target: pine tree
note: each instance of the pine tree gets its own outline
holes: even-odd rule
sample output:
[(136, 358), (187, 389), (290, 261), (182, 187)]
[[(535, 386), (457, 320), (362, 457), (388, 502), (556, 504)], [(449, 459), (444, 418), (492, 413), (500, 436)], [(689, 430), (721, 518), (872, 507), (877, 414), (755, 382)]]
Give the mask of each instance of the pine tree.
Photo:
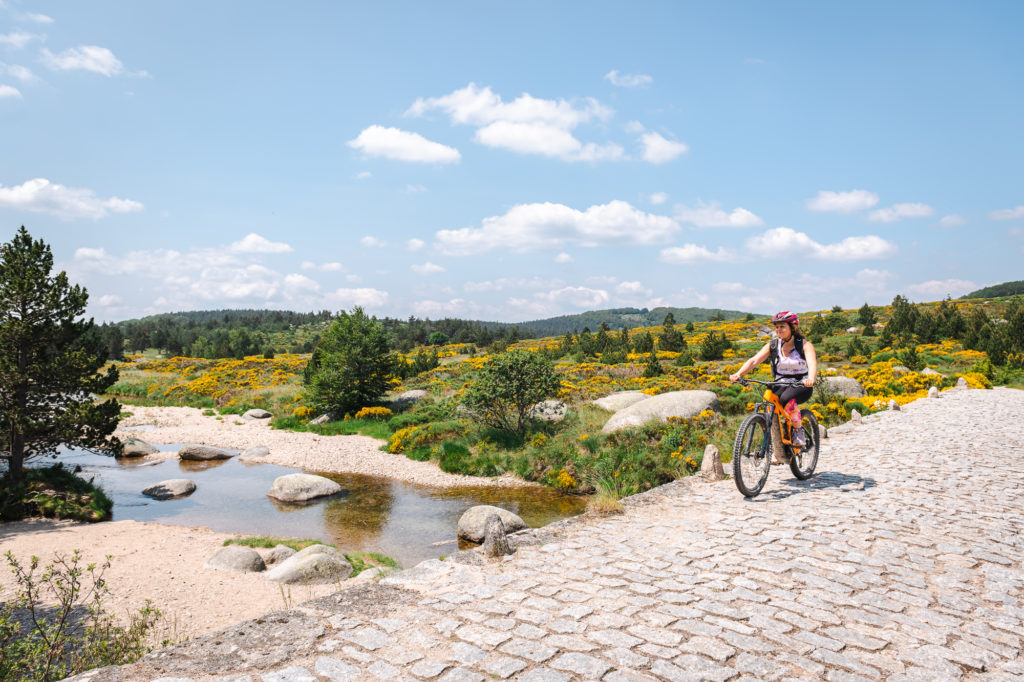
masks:
[(65, 271), (52, 276), (53, 257), (49, 246), (41, 240), (33, 240), (23, 226), (11, 242), (0, 245), (0, 425), (0, 457), (8, 459), (8, 471), (0, 486), (0, 498), (4, 493), (18, 504), (26, 460), (43, 456), (55, 456), (60, 446), (74, 446), (116, 453), (122, 444), (111, 436), (117, 425), (121, 406), (114, 400), (98, 402), (94, 395), (104, 393), (119, 377), (115, 367), (100, 373), (110, 352), (92, 319), (82, 319), (89, 296), (83, 287), (69, 284)]

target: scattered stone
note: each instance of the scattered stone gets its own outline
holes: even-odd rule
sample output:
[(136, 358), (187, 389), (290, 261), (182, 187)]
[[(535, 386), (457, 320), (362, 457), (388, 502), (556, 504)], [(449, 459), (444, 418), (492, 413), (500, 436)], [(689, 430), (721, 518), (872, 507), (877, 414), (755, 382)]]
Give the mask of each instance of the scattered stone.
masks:
[(901, 411), (900, 405), (894, 399), (890, 399), (888, 403), (888, 409), (891, 411)]
[(927, 398), (938, 398), (939, 394), (938, 387), (932, 386), (928, 391)]
[(968, 384), (967, 380), (963, 377), (959, 377), (957, 381), (956, 386), (958, 388), (968, 388)]
[(266, 570), (266, 566), (261, 556), (253, 548), (237, 545), (228, 545), (218, 549), (205, 564), (206, 568), (247, 573), (252, 572), (261, 572)]
[(274, 567), (265, 574), (268, 580), (288, 584), (330, 583), (346, 579), (352, 574), (353, 568), (341, 551), (327, 545), (317, 544), (303, 549)]
[(891, 368), (895, 374), (904, 374), (910, 372), (909, 368), (901, 365), (895, 365)]
[(942, 376), (941, 373), (931, 368), (926, 368), (920, 371), (921, 375), (938, 376)]
[(267, 446), (260, 445), (249, 448), (242, 452), (239, 456), (239, 461), (244, 462), (258, 462), (271, 453)]
[(195, 482), (189, 479), (171, 479), (162, 481), (147, 487), (142, 490), (142, 494), (158, 500), (167, 500), (185, 497), (191, 494), (196, 490), (196, 486)]
[(860, 424), (863, 420), (861, 413), (855, 409), (851, 409), (850, 414), (850, 421), (856, 424)]
[(139, 457), (159, 452), (158, 448), (143, 440), (134, 437), (130, 437), (123, 442), (123, 449), (120, 456), (125, 457)]
[(297, 473), (279, 477), (275, 479), (270, 490), (267, 495), (280, 501), (289, 502), (302, 502), (320, 497), (336, 494), (342, 490), (341, 486), (334, 481), (325, 477), (311, 474)]
[(854, 326), (849, 328), (845, 331), (849, 334), (854, 334), (859, 333), (860, 329), (858, 327)]
[(489, 557), (499, 558), (511, 554), (505, 529), (501, 519), (498, 514), (493, 513), (487, 516), (485, 523), (485, 536), (483, 546), (483, 553)]
[(396, 411), (402, 410), (424, 399), (430, 394), (425, 390), (418, 389), (406, 391), (391, 400), (392, 409)]
[(264, 560), (267, 566), (275, 565), (280, 563), (295, 555), (297, 551), (280, 543), (264, 555)]
[(243, 413), (242, 417), (247, 420), (257, 420), (268, 419), (272, 417), (272, 413), (264, 409), (254, 408)]
[(839, 376), (831, 376), (825, 378), (826, 383), (831, 391), (840, 395), (851, 398), (859, 398), (868, 395), (860, 382), (851, 377)]
[(699, 390), (666, 392), (617, 411), (605, 424), (601, 431), (608, 433), (632, 427), (640, 426), (654, 418), (664, 422), (670, 417), (692, 418), (704, 410), (719, 411), (719, 403), (717, 395), (713, 391)]
[(705, 449), (702, 461), (701, 470), (701, 475), (705, 480), (716, 481), (724, 479), (724, 472), (719, 449), (714, 444), (708, 444)]
[(460, 538), (479, 543), (485, 539), (486, 523), (489, 516), (495, 514), (500, 518), (506, 532), (513, 532), (527, 528), (525, 523), (519, 516), (505, 509), (489, 505), (477, 505), (467, 510), (459, 519), (457, 533)]
[(615, 412), (652, 397), (651, 395), (638, 391), (620, 391), (603, 397), (593, 401), (594, 405), (611, 412)]
[(180, 459), (192, 461), (207, 461), (229, 459), (232, 454), (218, 448), (202, 445), (184, 445), (179, 450), (178, 455)]
[(314, 425), (321, 425), (340, 420), (342, 419), (344, 415), (331, 411), (315, 418), (309, 421), (309, 424)]
[(560, 422), (565, 419), (568, 409), (566, 403), (556, 400), (547, 400), (535, 404), (531, 409), (528, 415), (532, 418), (551, 423), (555, 423)]

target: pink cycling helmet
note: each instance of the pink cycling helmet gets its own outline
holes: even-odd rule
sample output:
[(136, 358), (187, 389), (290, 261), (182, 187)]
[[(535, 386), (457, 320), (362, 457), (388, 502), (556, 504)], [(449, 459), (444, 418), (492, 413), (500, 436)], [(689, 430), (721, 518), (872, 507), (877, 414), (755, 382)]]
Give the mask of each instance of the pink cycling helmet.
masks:
[(790, 311), (782, 311), (773, 316), (772, 321), (773, 324), (783, 322), (789, 323), (795, 327), (799, 325), (799, 319), (797, 315)]

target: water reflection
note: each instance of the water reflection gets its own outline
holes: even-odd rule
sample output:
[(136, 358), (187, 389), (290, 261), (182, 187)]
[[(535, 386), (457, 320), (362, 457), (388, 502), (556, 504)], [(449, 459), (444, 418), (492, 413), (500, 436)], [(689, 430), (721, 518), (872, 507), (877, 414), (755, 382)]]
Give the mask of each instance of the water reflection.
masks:
[[(457, 519), (472, 505), (487, 504), (503, 507), (521, 516), (532, 528), (583, 512), (586, 500), (564, 495), (548, 488), (471, 488), (437, 489), (367, 475), (320, 473), (342, 485), (342, 493), (301, 504), (285, 504), (266, 496), (274, 479), (297, 470), (269, 464), (244, 464), (235, 459), (202, 462), (144, 458), (114, 459), (86, 452), (67, 450), (60, 455), (67, 466), (81, 465), (86, 478), (94, 476), (114, 502), (113, 520), (151, 521), (186, 526), (205, 526), (218, 531), (260, 535), (313, 538), (337, 544), (342, 550), (375, 551), (394, 557), (404, 566), (455, 551)], [(140, 494), (142, 489), (161, 480), (186, 477), (195, 481), (198, 489), (188, 498), (158, 502)], [(162, 450), (176, 451), (181, 445), (159, 445)]]

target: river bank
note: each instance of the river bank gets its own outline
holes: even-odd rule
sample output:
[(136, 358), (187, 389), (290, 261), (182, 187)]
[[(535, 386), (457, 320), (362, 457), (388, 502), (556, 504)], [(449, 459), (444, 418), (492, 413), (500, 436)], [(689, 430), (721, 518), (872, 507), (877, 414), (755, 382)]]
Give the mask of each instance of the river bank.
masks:
[[(385, 441), (359, 435), (337, 436), (323, 436), (312, 433), (271, 429), (268, 420), (246, 420), (236, 415), (208, 416), (198, 409), (187, 407), (157, 407), (126, 405), (124, 409), (132, 414), (121, 422), (116, 435), (123, 439), (134, 436), (155, 444), (193, 443), (240, 450), (260, 445), (268, 446), (270, 454), (261, 461), (312, 472), (351, 473), (380, 476), (414, 484), (450, 488), (475, 486), (484, 487), (513, 487), (538, 485), (508, 475), (488, 478), (451, 474), (441, 471), (433, 462), (418, 462), (401, 455), (384, 452), (380, 448)], [(143, 432), (134, 428), (152, 426)]]

